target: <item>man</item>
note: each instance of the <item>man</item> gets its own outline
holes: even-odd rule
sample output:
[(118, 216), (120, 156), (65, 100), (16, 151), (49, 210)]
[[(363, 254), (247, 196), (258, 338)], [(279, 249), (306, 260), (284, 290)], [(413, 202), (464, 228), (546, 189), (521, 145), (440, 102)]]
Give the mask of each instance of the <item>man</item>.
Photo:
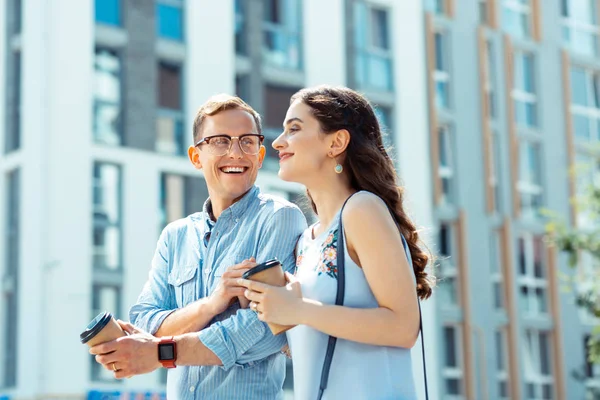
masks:
[[(200, 108), (195, 119), (193, 131), (195, 145), (188, 149), (189, 158), (195, 168), (203, 170), (209, 194), (204, 210), (169, 224), (161, 234), (148, 280), (130, 314), (131, 321), (138, 328), (122, 323), (129, 336), (90, 349), (96, 359), (119, 378), (152, 371), (162, 366), (178, 368), (168, 370), (167, 395), (169, 399), (278, 399), (283, 397), (282, 385), (285, 375), (285, 358), (279, 352), (285, 344), (285, 335), (273, 336), (266, 324), (261, 322), (254, 311), (245, 308), (244, 288), (238, 287), (236, 281), (255, 261), (262, 262), (278, 257), (286, 270), (291, 271), (295, 265), (294, 250), (297, 239), (306, 227), (306, 220), (298, 207), (286, 201), (264, 194), (254, 184), (265, 155), (259, 115), (239, 98), (221, 95), (210, 99)], [(159, 337), (175, 336), (160, 343)], [(163, 353), (161, 362), (158, 354)]]

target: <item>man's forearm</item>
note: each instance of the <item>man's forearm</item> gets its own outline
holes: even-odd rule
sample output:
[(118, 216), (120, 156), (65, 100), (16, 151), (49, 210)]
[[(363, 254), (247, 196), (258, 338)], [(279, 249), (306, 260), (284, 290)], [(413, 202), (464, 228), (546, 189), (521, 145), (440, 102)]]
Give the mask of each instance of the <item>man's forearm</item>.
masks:
[(179, 335), (175, 337), (177, 345), (177, 358), (176, 365), (181, 366), (222, 366), (222, 361), (217, 356), (200, 341), (197, 333), (186, 333), (188, 334)]
[(203, 298), (181, 309), (175, 311), (166, 317), (154, 335), (158, 337), (179, 335), (189, 333), (198, 332), (206, 327), (209, 323), (216, 315), (207, 298)]

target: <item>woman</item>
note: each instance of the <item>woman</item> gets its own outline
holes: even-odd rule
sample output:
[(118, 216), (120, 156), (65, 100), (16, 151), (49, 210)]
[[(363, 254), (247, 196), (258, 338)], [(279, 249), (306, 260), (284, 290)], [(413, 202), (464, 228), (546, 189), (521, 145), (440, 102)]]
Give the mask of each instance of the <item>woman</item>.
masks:
[[(284, 325), (299, 325), (286, 333), (293, 361), (295, 395), (297, 399), (317, 399), (329, 335), (338, 338), (323, 399), (416, 399), (411, 366), (410, 348), (416, 343), (419, 331), (419, 312), (417, 296), (424, 299), (431, 295), (432, 285), (425, 269), (429, 258), (419, 247), (419, 238), (414, 226), (403, 210), (401, 188), (397, 186), (394, 166), (383, 145), (380, 127), (372, 106), (364, 97), (347, 88), (317, 87), (301, 90), (292, 97), (284, 124), (284, 132), (272, 143), (280, 158), (279, 178), (305, 185), (318, 221), (304, 232), (297, 245), (297, 272), (295, 277), (288, 274), (289, 284), (284, 289), (244, 280), (238, 282), (247, 288), (246, 296), (261, 320)], [(337, 252), (345, 259), (345, 298), (343, 306), (335, 306), (338, 273)], [(407, 258), (399, 230), (406, 240), (412, 256), (412, 269)], [(343, 234), (345, 245), (338, 249), (339, 237)], [(343, 218), (343, 232), (338, 232), (339, 218)]]

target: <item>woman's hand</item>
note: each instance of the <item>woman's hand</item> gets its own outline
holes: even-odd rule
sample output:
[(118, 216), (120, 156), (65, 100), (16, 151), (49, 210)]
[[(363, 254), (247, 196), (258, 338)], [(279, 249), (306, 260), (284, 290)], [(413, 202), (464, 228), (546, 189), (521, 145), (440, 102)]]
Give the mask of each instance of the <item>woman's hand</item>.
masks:
[(254, 281), (241, 279), (237, 280), (238, 285), (246, 287), (245, 296), (250, 302), (250, 308), (258, 313), (258, 318), (262, 321), (274, 323), (282, 325), (296, 325), (301, 323), (301, 314), (303, 302), (300, 283), (292, 274), (285, 273), (287, 285), (283, 287), (277, 287)]

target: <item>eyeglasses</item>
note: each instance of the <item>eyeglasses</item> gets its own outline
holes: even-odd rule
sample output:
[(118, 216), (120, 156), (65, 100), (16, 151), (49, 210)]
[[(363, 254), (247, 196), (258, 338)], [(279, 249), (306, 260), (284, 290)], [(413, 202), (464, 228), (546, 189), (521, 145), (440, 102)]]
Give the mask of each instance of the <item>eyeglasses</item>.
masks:
[(242, 152), (248, 155), (254, 155), (258, 154), (264, 139), (264, 135), (254, 134), (245, 134), (238, 137), (233, 137), (226, 135), (215, 135), (206, 137), (196, 143), (195, 146), (206, 144), (207, 149), (212, 155), (221, 156), (228, 154), (231, 149), (233, 139), (238, 139), (238, 144)]

